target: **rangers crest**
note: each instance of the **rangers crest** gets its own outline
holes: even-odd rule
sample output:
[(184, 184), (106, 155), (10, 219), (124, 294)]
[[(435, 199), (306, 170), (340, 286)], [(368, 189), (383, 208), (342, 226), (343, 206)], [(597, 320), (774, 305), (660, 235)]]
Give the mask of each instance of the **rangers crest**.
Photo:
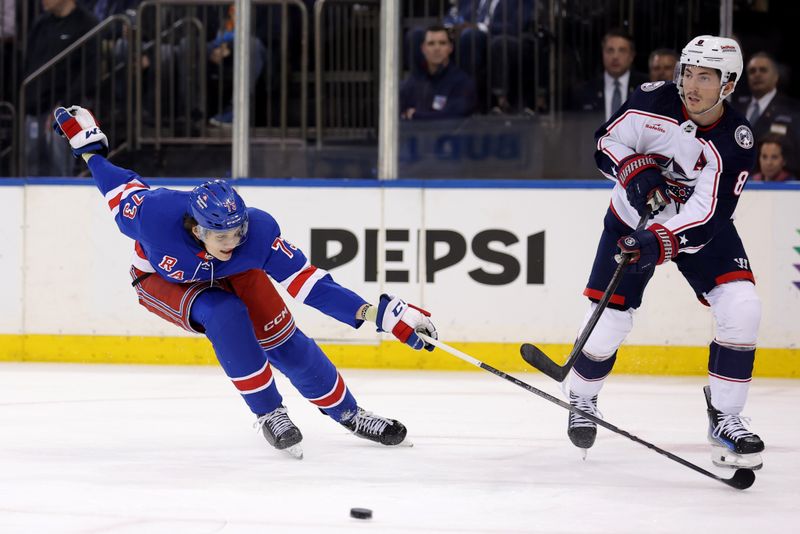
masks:
[(740, 125), (735, 131), (734, 135), (736, 143), (740, 146), (745, 149), (749, 149), (753, 147), (754, 143), (754, 138), (750, 128), (744, 125)]

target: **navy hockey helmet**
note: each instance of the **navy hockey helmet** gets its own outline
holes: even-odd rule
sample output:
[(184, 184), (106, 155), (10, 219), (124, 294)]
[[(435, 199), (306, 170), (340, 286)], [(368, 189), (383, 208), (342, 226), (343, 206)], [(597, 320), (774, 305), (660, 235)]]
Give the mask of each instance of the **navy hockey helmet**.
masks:
[(235, 190), (224, 180), (218, 179), (206, 182), (194, 188), (190, 194), (189, 211), (200, 227), (206, 230), (221, 232), (241, 228), (240, 234), (243, 240), (247, 232), (248, 222), (248, 216), (245, 203)]

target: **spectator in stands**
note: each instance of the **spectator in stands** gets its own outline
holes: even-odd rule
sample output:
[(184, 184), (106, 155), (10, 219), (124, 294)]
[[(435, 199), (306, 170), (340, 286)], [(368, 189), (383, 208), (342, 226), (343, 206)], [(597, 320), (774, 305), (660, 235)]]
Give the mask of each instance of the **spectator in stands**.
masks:
[[(478, 100), (482, 107), (486, 99), (488, 74), (487, 69), (487, 58), (490, 53), (490, 34), (492, 44), (497, 38), (509, 37), (505, 48), (499, 44), (492, 49), (492, 61), (500, 61), (500, 66), (492, 68), (493, 80), (491, 90), (496, 91), (495, 102), (501, 96), (507, 97), (510, 88), (515, 82), (508, 77), (503, 67), (516, 65), (519, 44), (522, 40), (524, 61), (530, 61), (533, 51), (531, 36), (526, 35), (533, 21), (533, 8), (534, 0), (449, 0), (450, 7), (446, 10), (443, 20), (443, 26), (451, 31), (451, 37), (457, 44), (455, 55), (459, 66), (476, 80), (483, 81), (477, 85)], [(425, 59), (420, 50), (426, 31), (421, 27), (414, 27), (406, 37), (406, 45), (410, 58), (410, 70), (413, 75), (425, 71)], [(506, 98), (504, 104), (505, 109), (510, 107)], [(520, 5), (522, 11), (520, 19)]]
[(598, 112), (602, 112), (606, 121), (625, 102), (630, 94), (640, 85), (648, 80), (647, 75), (631, 70), (635, 54), (635, 45), (631, 37), (626, 33), (620, 30), (611, 30), (605, 34), (601, 41), (604, 72), (594, 79), (579, 86), (573, 95), (571, 107), (576, 110)]
[(400, 90), (400, 102), (401, 118), (409, 120), (466, 117), (474, 112), (476, 104), (476, 94), (474, 81), (462, 70), (450, 60), (453, 50), (453, 45), (448, 31), (445, 27), (436, 25), (428, 28), (421, 49), (426, 65), (425, 71), (418, 73), (411, 73), (403, 83)]
[[(27, 175), (50, 175), (65, 176), (70, 175), (74, 161), (65, 145), (51, 130), (51, 110), (60, 104), (84, 100), (90, 95), (94, 75), (96, 43), (92, 43), (82, 52), (77, 52), (61, 62), (38, 83), (33, 83), (26, 92), (25, 120), (26, 132), (25, 146)], [(34, 22), (28, 36), (24, 74), (28, 76), (44, 65), (70, 45), (90, 31), (98, 23), (93, 15), (77, 5), (75, 0), (42, 0), (43, 13)], [(81, 93), (82, 88), (87, 94)]]
[(786, 161), (783, 155), (784, 151), (784, 137), (777, 134), (767, 134), (763, 140), (759, 145), (758, 156), (758, 172), (752, 176), (752, 180), (757, 181), (793, 181), (798, 179), (785, 169)]
[(784, 143), (787, 166), (795, 173), (800, 167), (800, 160), (797, 155), (797, 151), (800, 146), (800, 109), (796, 101), (778, 92), (779, 71), (775, 60), (766, 52), (758, 52), (751, 57), (746, 67), (747, 79), (751, 95), (734, 101), (734, 106), (747, 117), (752, 127), (756, 143), (761, 143), (771, 132), (785, 137)]
[[(214, 127), (231, 128), (233, 120), (232, 93), (233, 83), (233, 46), (235, 31), (234, 23), (235, 9), (232, 4), (228, 10), (228, 15), (214, 40), (207, 43), (207, 59), (209, 63), (209, 70), (210, 80), (213, 84), (222, 85), (222, 90), (226, 103), (208, 122)], [(251, 95), (254, 91), (258, 80), (264, 68), (266, 61), (266, 49), (258, 38), (251, 36), (250, 41), (250, 69), (249, 84)]]
[(122, 15), (128, 13), (135, 15), (135, 12), (142, 0), (97, 0), (92, 8), (92, 12), (97, 20), (101, 21), (110, 16), (117, 15)]
[(650, 82), (663, 81), (673, 81), (675, 77), (675, 68), (679, 59), (677, 52), (668, 48), (660, 48), (651, 52), (648, 61)]

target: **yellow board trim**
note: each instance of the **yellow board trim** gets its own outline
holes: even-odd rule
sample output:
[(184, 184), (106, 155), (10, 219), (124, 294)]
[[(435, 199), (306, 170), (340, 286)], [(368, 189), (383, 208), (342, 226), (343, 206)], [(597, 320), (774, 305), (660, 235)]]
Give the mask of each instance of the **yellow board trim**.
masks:
[[(0, 335), (0, 361), (27, 362), (96, 363), (186, 365), (217, 365), (211, 344), (203, 337), (168, 337), (61, 335)], [(441, 370), (475, 370), (476, 368), (442, 351), (414, 351), (399, 342), (386, 340), (378, 344), (321, 344), (324, 351), (337, 366), (347, 368)], [(666, 346), (623, 346), (619, 353), (614, 373), (664, 375), (703, 375), (707, 372), (708, 347)], [(505, 372), (533, 371), (520, 359), (518, 343), (458, 343), (452, 342), (453, 346)], [(760, 377), (800, 378), (800, 349), (758, 348), (754, 374)], [(540, 345), (541, 349), (554, 357), (565, 358), (572, 346), (567, 345)]]

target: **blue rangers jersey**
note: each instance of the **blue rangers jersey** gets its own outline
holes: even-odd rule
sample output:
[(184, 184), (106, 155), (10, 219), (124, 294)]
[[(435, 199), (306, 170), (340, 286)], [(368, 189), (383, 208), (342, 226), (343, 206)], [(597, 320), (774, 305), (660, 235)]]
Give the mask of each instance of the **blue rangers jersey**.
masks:
[(95, 155), (89, 159), (88, 164), (98, 188), (104, 195), (117, 225), (123, 234), (135, 240), (134, 266), (143, 272), (154, 272), (169, 282), (182, 283), (213, 280), (260, 268), (285, 288), (292, 297), (344, 323), (357, 328), (364, 322), (355, 318), (356, 312), (366, 301), (353, 292), (337, 284), (327, 272), (312, 265), (301, 250), (283, 238), (277, 221), (268, 213), (255, 208), (248, 208), (249, 226), (246, 240), (234, 250), (230, 261), (221, 261), (208, 254), (202, 245), (184, 228), (183, 223), (189, 204), (189, 193), (165, 188), (151, 189), (135, 172), (115, 166), (102, 157)]
[(689, 119), (674, 83), (668, 82), (644, 83), (609, 120), (595, 133), (596, 149), (595, 157), (599, 170), (616, 184), (612, 192), (611, 208), (623, 222), (634, 229), (641, 218), (628, 201), (624, 187), (617, 178), (618, 169), (625, 159), (638, 154), (652, 155), (667, 178), (667, 190), (672, 202), (650, 222), (661, 224), (675, 234), (679, 244), (679, 252), (693, 253), (699, 250), (733, 218), (737, 203), (755, 162), (754, 139), (748, 121), (725, 101), (722, 117), (711, 126), (701, 127)]

